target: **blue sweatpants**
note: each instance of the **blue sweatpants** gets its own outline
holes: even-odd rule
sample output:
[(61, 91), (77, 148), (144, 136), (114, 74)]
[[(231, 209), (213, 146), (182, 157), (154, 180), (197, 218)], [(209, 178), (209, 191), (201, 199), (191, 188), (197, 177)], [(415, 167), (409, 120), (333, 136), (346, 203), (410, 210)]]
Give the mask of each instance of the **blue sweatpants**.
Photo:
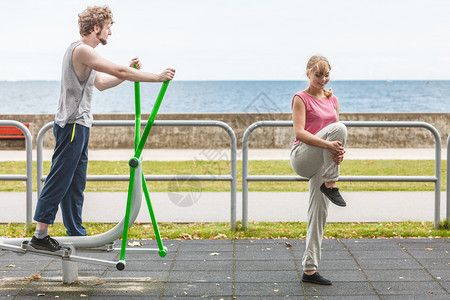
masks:
[(60, 204), (63, 220), (68, 236), (82, 236), (86, 235), (86, 230), (82, 224), (82, 208), (84, 200), (84, 190), (86, 185), (86, 181), (88, 158), (88, 147), (90, 128), (77, 124), (68, 124), (63, 128), (54, 123), (53, 130), (55, 138), (55, 146), (51, 168), (39, 198), (34, 216), (34, 220), (46, 224), (53, 224)]

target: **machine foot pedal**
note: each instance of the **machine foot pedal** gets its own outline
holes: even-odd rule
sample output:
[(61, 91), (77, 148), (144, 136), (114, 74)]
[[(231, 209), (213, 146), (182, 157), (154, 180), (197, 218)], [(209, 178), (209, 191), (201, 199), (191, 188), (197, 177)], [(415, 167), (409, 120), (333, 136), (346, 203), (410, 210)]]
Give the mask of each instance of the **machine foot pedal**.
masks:
[(36, 249), (30, 245), (29, 246), (29, 241), (23, 241), (21, 245), (21, 248), (27, 251), (44, 254), (54, 256), (58, 256), (63, 258), (67, 258), (70, 257), (71, 253), (72, 252), (70, 248), (66, 248), (62, 247), (60, 250), (52, 252), (52, 251)]

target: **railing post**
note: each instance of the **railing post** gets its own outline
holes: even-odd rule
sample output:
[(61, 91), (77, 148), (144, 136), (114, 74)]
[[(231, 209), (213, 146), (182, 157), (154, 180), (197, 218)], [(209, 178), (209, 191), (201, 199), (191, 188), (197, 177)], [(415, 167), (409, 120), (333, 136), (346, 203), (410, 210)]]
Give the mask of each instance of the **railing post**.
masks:
[(427, 128), (432, 132), (435, 138), (435, 176), (437, 180), (435, 184), (435, 196), (434, 219), (434, 229), (438, 229), (440, 225), (440, 213), (441, 191), (441, 153), (442, 145), (441, 138), (437, 130), (432, 125), (428, 124)]
[(26, 140), (26, 177), (27, 175), (26, 184), (26, 226), (27, 232), (30, 228), (31, 230), (32, 220), (32, 164), (32, 137), (30, 131), (22, 124), (21, 128), (24, 133)]
[(53, 127), (54, 122), (52, 121), (43, 126), (39, 131), (36, 139), (37, 165), (36, 172), (37, 170), (37, 199), (39, 199), (40, 193), (42, 191), (43, 185), (42, 179), (43, 175), (43, 141), (45, 134), (49, 129)]
[(242, 227), (244, 230), (248, 229), (248, 184), (247, 180), (248, 170), (248, 141), (251, 130), (251, 127), (248, 127), (243, 136), (242, 145)]
[(447, 222), (450, 222), (450, 193), (449, 189), (450, 185), (450, 149), (449, 151), (450, 145), (450, 133), (447, 140), (447, 167), (446, 186), (446, 218)]
[[(26, 227), (27, 230), (31, 228), (32, 220), (32, 138), (31, 134), (29, 130), (25, 125), (20, 122), (12, 120), (0, 120), (0, 126), (13, 126), (19, 129), (23, 132), (25, 138), (26, 156), (26, 175), (25, 179), (26, 183)], [(7, 175), (2, 177), (7, 180), (10, 179), (14, 180), (16, 179), (12, 177)], [(16, 180), (22, 180), (24, 179), (21, 177)]]
[(224, 127), (228, 133), (230, 137), (230, 148), (231, 154), (230, 161), (231, 159), (230, 166), (230, 170), (232, 179), (230, 183), (231, 194), (230, 201), (231, 201), (230, 206), (230, 230), (236, 230), (237, 200), (236, 195), (237, 197), (237, 141), (236, 136), (234, 132), (231, 128), (227, 126), (228, 127)]
[(249, 138), (254, 129), (258, 128), (258, 127), (262, 126), (262, 121), (251, 124), (244, 133), (242, 143), (242, 226), (244, 230), (248, 229), (248, 183), (247, 179), (248, 175), (248, 146)]

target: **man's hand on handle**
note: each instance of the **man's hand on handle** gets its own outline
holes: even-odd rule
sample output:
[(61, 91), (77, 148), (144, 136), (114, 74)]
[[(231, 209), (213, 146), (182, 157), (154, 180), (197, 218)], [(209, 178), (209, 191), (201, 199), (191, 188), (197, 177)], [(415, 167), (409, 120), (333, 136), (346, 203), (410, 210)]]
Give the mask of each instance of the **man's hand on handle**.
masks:
[(164, 82), (170, 80), (172, 80), (175, 74), (175, 69), (172, 68), (168, 68), (159, 74), (159, 80), (160, 82)]

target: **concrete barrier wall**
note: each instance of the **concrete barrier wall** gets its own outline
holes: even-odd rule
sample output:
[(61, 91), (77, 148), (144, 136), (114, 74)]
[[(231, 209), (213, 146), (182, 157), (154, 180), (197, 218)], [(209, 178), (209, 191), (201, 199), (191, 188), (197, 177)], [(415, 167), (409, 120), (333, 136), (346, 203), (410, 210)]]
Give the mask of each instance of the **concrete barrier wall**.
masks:
[[(146, 148), (196, 149), (207, 148), (229, 148), (229, 139), (227, 134), (222, 128), (206, 127), (158, 127), (154, 126), (150, 134)], [(425, 148), (434, 146), (434, 138), (428, 130), (416, 128), (349, 128), (348, 146), (356, 148)], [(238, 148), (242, 146), (242, 137), (247, 127), (256, 121), (267, 120), (291, 120), (291, 113), (226, 113), (211, 113), (209, 114), (161, 114), (157, 116), (157, 120), (217, 120), (222, 121), (230, 125), (236, 133)], [(429, 123), (436, 127), (442, 137), (442, 145), (445, 147), (448, 134), (450, 133), (450, 114), (436, 113), (340, 113), (341, 121), (421, 121)], [(93, 127), (91, 131), (90, 144), (90, 149), (116, 149), (133, 148), (134, 142), (134, 127)], [(258, 128), (253, 132), (249, 142), (251, 148), (290, 148), (294, 137), (292, 128)], [(55, 115), (49, 114), (24, 114), (0, 115), (0, 120), (15, 120), (29, 124), (30, 131), (34, 139), (33, 148), (39, 130), (47, 123), (53, 121)], [(93, 116), (95, 120), (134, 120), (134, 114), (98, 114)], [(0, 149), (24, 149), (24, 140), (0, 140)], [(54, 148), (54, 143), (52, 130), (48, 130), (44, 140), (44, 148)], [(149, 115), (142, 115), (142, 120), (147, 120)]]

